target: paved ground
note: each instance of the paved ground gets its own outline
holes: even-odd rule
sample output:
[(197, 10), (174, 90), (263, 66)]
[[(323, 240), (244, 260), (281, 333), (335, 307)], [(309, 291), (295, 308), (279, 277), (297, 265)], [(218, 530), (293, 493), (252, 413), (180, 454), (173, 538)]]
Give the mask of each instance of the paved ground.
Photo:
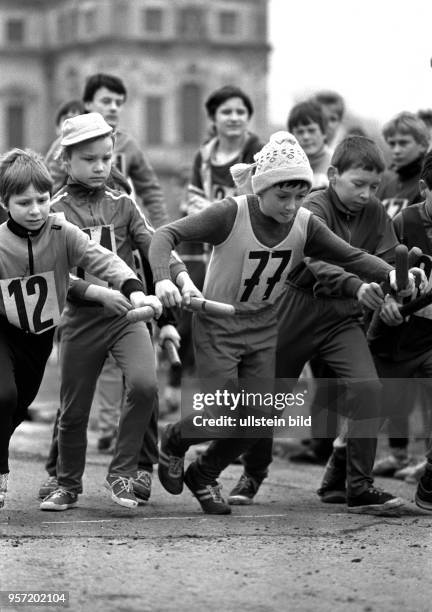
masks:
[[(429, 591), (432, 543), (432, 515), (423, 514), (410, 504), (398, 518), (347, 515), (343, 505), (325, 506), (314, 494), (322, 468), (297, 466), (276, 458), (271, 475), (253, 506), (234, 509), (232, 517), (205, 517), (187, 491), (173, 498), (155, 481), (151, 503), (131, 512), (112, 503), (102, 484), (108, 457), (96, 453), (94, 432), (90, 436), (84, 495), (80, 496), (79, 507), (62, 513), (40, 512), (35, 495), (43, 474), (43, 453), (49, 441), (50, 428), (47, 424), (26, 422), (15, 435), (12, 454), (12, 468), (7, 506), (0, 514), (2, 568), (0, 582), (2, 590), (67, 590), (70, 594), (70, 609), (82, 611), (233, 611), (265, 612), (274, 610), (380, 612), (399, 610), (417, 612), (430, 610)], [(382, 481), (391, 490), (409, 499), (413, 497), (414, 486), (392, 480)], [(240, 473), (240, 466), (230, 466), (222, 480), (225, 491), (232, 487)]]
[[(262, 487), (254, 505), (235, 508), (231, 517), (210, 517), (202, 514), (197, 503), (186, 490), (177, 498), (166, 493), (155, 479), (151, 503), (130, 512), (112, 502), (102, 484), (109, 457), (96, 453), (96, 433), (90, 431), (84, 495), (79, 497), (79, 507), (62, 513), (43, 512), (38, 509), (37, 490), (44, 473), (43, 461), (50, 437), (50, 423), (25, 422), (13, 438), (10, 486), (7, 505), (0, 513), (1, 554), (0, 588), (4, 590), (69, 590), (71, 610), (89, 612), (214, 612), (268, 612), (273, 611), (330, 612), (429, 612), (432, 539), (432, 514), (424, 514), (409, 502), (399, 518), (348, 515), (343, 505), (330, 506), (322, 504), (315, 493), (323, 468), (300, 466), (276, 457), (269, 478)], [(50, 420), (55, 406), (51, 398), (58, 392), (58, 378), (52, 363), (39, 398), (39, 414)], [(382, 478), (377, 483), (411, 501), (416, 486)], [(241, 472), (241, 466), (230, 466), (221, 479), (226, 493), (233, 486)]]

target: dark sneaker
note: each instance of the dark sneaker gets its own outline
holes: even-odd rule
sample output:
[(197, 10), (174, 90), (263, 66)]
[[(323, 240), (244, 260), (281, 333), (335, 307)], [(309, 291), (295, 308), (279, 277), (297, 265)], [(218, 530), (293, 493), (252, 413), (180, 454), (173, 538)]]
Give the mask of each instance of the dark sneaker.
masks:
[(317, 491), (317, 493), (323, 503), (346, 503), (346, 448), (339, 448), (334, 450), (327, 463), (326, 467), (320, 487)]
[(262, 479), (255, 479), (245, 473), (243, 473), (235, 487), (231, 491), (228, 497), (228, 504), (233, 505), (249, 505), (253, 503), (253, 500), (262, 482)]
[(417, 486), (415, 498), (415, 502), (417, 506), (425, 510), (432, 511), (432, 475), (428, 470), (421, 478)]
[(45, 481), (41, 485), (38, 494), (39, 499), (44, 499), (54, 491), (59, 488), (58, 481), (56, 476), (48, 476)]
[(151, 493), (152, 479), (152, 475), (150, 472), (143, 470), (138, 470), (136, 478), (132, 480), (133, 491), (138, 500), (138, 503), (145, 503), (149, 500)]
[(8, 473), (3, 473), (5, 474), (0, 474), (0, 508), (3, 508), (5, 504), (6, 495), (7, 491), (8, 477)]
[(111, 493), (111, 499), (119, 505), (129, 508), (134, 508), (138, 505), (138, 501), (134, 493), (131, 478), (115, 475), (108, 474), (104, 483), (104, 485)]
[(41, 510), (63, 511), (76, 506), (78, 498), (78, 494), (59, 487), (45, 498), (40, 505)]
[(386, 492), (380, 490), (374, 487), (371, 487), (359, 495), (354, 497), (348, 498), (348, 512), (350, 513), (389, 516), (396, 514), (399, 508), (404, 505), (404, 501)]
[(222, 497), (220, 492), (222, 487), (215, 481), (211, 483), (201, 481), (197, 470), (196, 464), (194, 462), (189, 465), (184, 476), (184, 482), (199, 502), (203, 511), (208, 514), (220, 515), (231, 514), (231, 509)]
[(391, 454), (375, 462), (373, 470), (373, 474), (377, 476), (386, 477), (393, 477), (395, 474), (397, 472), (408, 466), (410, 462), (409, 458), (405, 455), (398, 456), (394, 454)]
[(179, 495), (183, 491), (184, 469), (184, 456), (177, 456), (172, 453), (169, 446), (169, 441), (170, 425), (167, 425), (161, 436), (161, 440), (158, 467), (158, 473), (159, 479), (163, 487), (169, 492), (174, 495)]

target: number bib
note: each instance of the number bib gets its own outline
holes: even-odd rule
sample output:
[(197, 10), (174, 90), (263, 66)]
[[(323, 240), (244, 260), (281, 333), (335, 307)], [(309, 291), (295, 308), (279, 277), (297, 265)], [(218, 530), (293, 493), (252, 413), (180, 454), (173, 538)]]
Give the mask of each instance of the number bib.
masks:
[(247, 252), (243, 262), (242, 275), (239, 290), (237, 296), (237, 302), (253, 302), (268, 301), (273, 302), (282, 291), (286, 280), (286, 274), (284, 274), (290, 260), (292, 251), (290, 250), (278, 250), (274, 251), (260, 250)]
[[(81, 228), (92, 240), (98, 243), (102, 246), (116, 254), (117, 253), (114, 228), (112, 224), (104, 225)], [(92, 275), (81, 268), (76, 268), (76, 276), (90, 283), (106, 287), (112, 286), (107, 282)]]
[(390, 218), (395, 217), (400, 211), (404, 209), (408, 206), (409, 200), (405, 198), (387, 198), (382, 201), (382, 203), (385, 209)]
[(51, 271), (31, 276), (0, 280), (0, 290), (4, 305), (6, 317), (11, 324), (28, 332), (39, 334), (59, 325), (60, 315), (54, 273)]

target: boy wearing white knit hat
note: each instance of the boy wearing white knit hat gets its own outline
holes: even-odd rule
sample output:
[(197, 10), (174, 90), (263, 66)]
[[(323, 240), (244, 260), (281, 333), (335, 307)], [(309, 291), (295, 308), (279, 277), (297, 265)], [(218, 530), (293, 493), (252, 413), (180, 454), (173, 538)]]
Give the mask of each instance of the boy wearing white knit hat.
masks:
[[(335, 235), (306, 209), (301, 206), (312, 185), (312, 171), (306, 156), (294, 136), (287, 132), (277, 132), (255, 157), (255, 164), (235, 166), (231, 172), (240, 189), (245, 189), (249, 182), (252, 189), (249, 194), (225, 199), (197, 214), (174, 222), (157, 230), (151, 242), (150, 259), (156, 285), (156, 294), (166, 306), (181, 305), (182, 297), (178, 289), (169, 279), (168, 255), (177, 243), (184, 241), (206, 242), (214, 245), (203, 290), (204, 298), (235, 304), (236, 315), (232, 318), (214, 319), (204, 313), (194, 316), (194, 340), (198, 377), (202, 380), (219, 379), (231, 383), (247, 379), (265, 383), (274, 378), (278, 304), (287, 287), (286, 276), (307, 256), (330, 260), (361, 276), (378, 282), (386, 279), (393, 268), (380, 259), (353, 248)], [(223, 499), (216, 479), (224, 468), (253, 444), (262, 432), (256, 430), (255, 439), (227, 437), (214, 440), (202, 455), (190, 464), (184, 474), (184, 454), (190, 446), (214, 438), (214, 428), (194, 427), (193, 413), (167, 428), (162, 436), (159, 466), (159, 477), (164, 487), (173, 494), (181, 493), (184, 481), (205, 512), (211, 514), (229, 514), (232, 510)], [(195, 433), (187, 438), (181, 435), (186, 431)]]

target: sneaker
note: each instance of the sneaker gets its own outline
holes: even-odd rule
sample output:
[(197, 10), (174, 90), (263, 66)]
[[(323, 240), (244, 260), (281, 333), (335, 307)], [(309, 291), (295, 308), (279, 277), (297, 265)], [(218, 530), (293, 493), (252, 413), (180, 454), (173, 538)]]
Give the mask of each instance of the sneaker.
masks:
[(417, 506), (425, 510), (432, 511), (432, 474), (428, 471), (423, 475), (418, 484), (416, 493), (415, 498), (415, 502)]
[(342, 447), (334, 450), (327, 463), (326, 467), (320, 487), (317, 491), (317, 493), (323, 503), (346, 503), (346, 448)]
[(215, 481), (211, 483), (200, 482), (200, 479), (195, 462), (192, 462), (189, 466), (185, 473), (184, 480), (185, 483), (199, 502), (204, 513), (218, 515), (231, 514), (231, 507), (226, 503), (221, 494), (222, 486)]
[(44, 499), (54, 491), (59, 488), (58, 481), (56, 476), (48, 476), (45, 481), (41, 485), (38, 494), (39, 499)]
[(125, 477), (116, 475), (108, 474), (104, 483), (104, 485), (111, 493), (111, 499), (120, 505), (129, 508), (134, 508), (139, 504), (133, 490), (132, 479)]
[(71, 508), (75, 507), (77, 505), (78, 495), (77, 493), (67, 490), (61, 487), (58, 487), (41, 502), (40, 507), (41, 510), (45, 510), (62, 511)]
[(396, 497), (373, 486), (359, 495), (354, 497), (348, 498), (348, 513), (364, 514), (379, 515), (383, 516), (394, 515), (396, 510), (405, 504), (401, 498)]
[(138, 470), (136, 478), (132, 480), (133, 491), (139, 503), (145, 503), (149, 500), (151, 493), (152, 479), (152, 475), (150, 472), (143, 470)]
[(167, 425), (161, 436), (160, 450), (159, 454), (158, 471), (159, 480), (164, 488), (173, 495), (179, 495), (183, 490), (184, 468), (184, 456), (177, 456), (172, 453), (169, 447), (169, 435), (171, 426)]
[(5, 504), (5, 501), (7, 489), (8, 479), (8, 473), (3, 473), (5, 474), (0, 474), (0, 508), (3, 508)]
[(393, 454), (392, 454), (377, 461), (376, 460), (373, 470), (373, 474), (376, 476), (393, 477), (396, 472), (403, 469), (409, 465), (409, 460), (406, 455), (399, 457)]
[(394, 475), (395, 478), (403, 480), (408, 483), (412, 484), (416, 484), (420, 480), (423, 475), (425, 471), (426, 463), (426, 459), (413, 465), (409, 465), (401, 470), (398, 470)]
[(231, 491), (228, 497), (228, 504), (233, 505), (248, 505), (253, 503), (253, 500), (262, 482), (262, 479), (255, 479), (245, 473), (243, 473), (235, 487)]

